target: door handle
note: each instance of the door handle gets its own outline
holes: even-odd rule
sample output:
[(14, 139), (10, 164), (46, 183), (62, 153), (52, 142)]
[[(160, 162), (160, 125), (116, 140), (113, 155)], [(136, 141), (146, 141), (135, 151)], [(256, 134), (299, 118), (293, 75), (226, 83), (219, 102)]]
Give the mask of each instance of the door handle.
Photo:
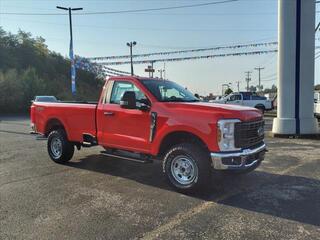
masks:
[(104, 115), (107, 116), (113, 116), (114, 114), (114, 112), (104, 112)]

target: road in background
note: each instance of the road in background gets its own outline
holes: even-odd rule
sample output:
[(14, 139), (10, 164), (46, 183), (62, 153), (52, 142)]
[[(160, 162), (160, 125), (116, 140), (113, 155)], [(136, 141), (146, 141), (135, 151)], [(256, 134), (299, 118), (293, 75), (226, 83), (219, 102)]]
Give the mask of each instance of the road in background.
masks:
[[(35, 136), (29, 135), (29, 121), (25, 118), (1, 118), (0, 126), (0, 239), (146, 239), (320, 239), (320, 142), (316, 140), (278, 139), (266, 139), (269, 150), (263, 163), (255, 172), (244, 176), (224, 176), (220, 174), (212, 178), (208, 192), (189, 196), (178, 193), (171, 189), (163, 176), (160, 163), (148, 164), (143, 165), (131, 162), (104, 157), (99, 155), (101, 148), (97, 147), (77, 151), (72, 161), (66, 165), (55, 164), (49, 159), (46, 149), (46, 141), (35, 141)], [(266, 127), (268, 130), (270, 119), (266, 118)]]

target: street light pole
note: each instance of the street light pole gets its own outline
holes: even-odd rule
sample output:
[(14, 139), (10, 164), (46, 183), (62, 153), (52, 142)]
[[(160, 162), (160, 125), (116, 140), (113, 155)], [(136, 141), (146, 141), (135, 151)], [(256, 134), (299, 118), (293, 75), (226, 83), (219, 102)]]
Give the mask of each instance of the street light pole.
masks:
[(134, 47), (137, 43), (134, 41), (132, 42), (128, 42), (127, 45), (130, 49), (130, 55), (131, 69), (131, 76), (135, 75), (134, 74), (133, 65), (133, 56), (132, 51), (133, 45)]
[(70, 44), (69, 55), (71, 62), (71, 81), (72, 85), (71, 86), (73, 96), (76, 92), (76, 86), (75, 84), (76, 74), (74, 61), (73, 46), (73, 39), (72, 22), (72, 11), (84, 10), (83, 9), (83, 8), (69, 8), (58, 6), (56, 6), (56, 8), (68, 11), (69, 15), (69, 19), (70, 35)]
[(237, 88), (239, 93), (240, 91), (240, 86), (239, 88), (240, 84), (240, 81), (235, 82), (237, 83)]

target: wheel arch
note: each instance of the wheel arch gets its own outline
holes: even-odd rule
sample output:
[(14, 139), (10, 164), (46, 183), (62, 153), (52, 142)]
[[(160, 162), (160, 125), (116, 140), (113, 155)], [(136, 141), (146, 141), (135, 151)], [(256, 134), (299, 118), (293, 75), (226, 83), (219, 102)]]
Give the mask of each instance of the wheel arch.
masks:
[(57, 118), (50, 118), (46, 123), (44, 133), (45, 136), (48, 136), (51, 131), (59, 129), (63, 129), (67, 135), (67, 132), (65, 126), (61, 120)]
[(205, 149), (209, 152), (208, 147), (204, 140), (202, 139), (197, 135), (191, 132), (187, 131), (175, 131), (167, 133), (163, 138), (162, 138), (158, 147), (157, 155), (158, 157), (162, 157), (165, 153), (167, 149), (171, 147), (180, 143), (195, 143), (199, 145)]
[(261, 108), (264, 109), (265, 109), (265, 106), (263, 104), (259, 103), (260, 104), (256, 104), (255, 107), (255, 108), (260, 109), (258, 108), (262, 109)]

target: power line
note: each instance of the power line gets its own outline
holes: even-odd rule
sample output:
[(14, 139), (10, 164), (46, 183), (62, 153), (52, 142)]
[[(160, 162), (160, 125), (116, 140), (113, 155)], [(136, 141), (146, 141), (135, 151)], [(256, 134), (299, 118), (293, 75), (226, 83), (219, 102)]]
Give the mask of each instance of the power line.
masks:
[(277, 73), (273, 73), (273, 74), (268, 75), (265, 77), (263, 78), (266, 79), (273, 77), (277, 75)]
[[(167, 49), (174, 50), (180, 49), (182, 50), (186, 50), (191, 49), (198, 48), (200, 47), (194, 46), (172, 46), (171, 44), (171, 46), (147, 44), (141, 44), (140, 47), (145, 48)], [(238, 45), (249, 44), (264, 41), (273, 41), (274, 43), (274, 37), (269, 37), (267, 38), (261, 38), (253, 40), (240, 42), (236, 42), (228, 43), (228, 45)], [(205, 48), (218, 47), (222, 45), (220, 44), (215, 44), (217, 45), (211, 45), (203, 46), (200, 48)], [(222, 46), (225, 45), (224, 43)]]
[[(162, 28), (140, 27), (125, 27), (119, 26), (111, 27), (92, 25), (86, 25), (76, 24), (78, 25), (74, 25), (74, 26), (86, 28), (94, 28), (107, 30), (120, 31), (124, 31), (122, 30), (129, 31), (159, 31), (178, 32), (176, 31), (183, 32), (206, 32), (210, 31), (223, 32), (255, 32), (276, 32), (276, 29), (268, 29), (256, 28), (252, 29), (248, 28)], [(23, 22), (27, 22), (41, 24), (42, 24), (60, 25), (63, 26), (67, 24), (61, 24), (53, 22), (38, 21), (30, 20), (23, 20)], [(21, 22), (21, 20), (7, 19), (5, 20), (13, 21), (17, 21)], [(76, 15), (78, 14), (74, 14), (72, 15)]]
[(130, 72), (123, 71), (116, 69), (104, 66), (103, 65), (103, 69), (104, 69), (118, 73), (123, 74), (130, 75)]
[[(167, 7), (153, 8), (137, 9), (125, 10), (111, 11), (91, 12), (90, 12), (79, 13), (75, 15), (92, 15), (111, 14), (132, 13), (144, 12), (159, 11), (177, 9), (187, 8), (202, 7), (206, 6), (213, 5), (228, 3), (239, 1), (240, 0), (224, 0), (220, 1), (217, 1), (204, 3), (196, 4), (184, 5)], [(46, 15), (52, 15), (50, 16), (59, 15), (66, 15), (68, 14), (48, 13), (27, 13), (19, 12), (21, 13), (15, 12), (2, 12), (4, 13), (0, 13), (2, 15), (41, 15), (39, 16)]]

